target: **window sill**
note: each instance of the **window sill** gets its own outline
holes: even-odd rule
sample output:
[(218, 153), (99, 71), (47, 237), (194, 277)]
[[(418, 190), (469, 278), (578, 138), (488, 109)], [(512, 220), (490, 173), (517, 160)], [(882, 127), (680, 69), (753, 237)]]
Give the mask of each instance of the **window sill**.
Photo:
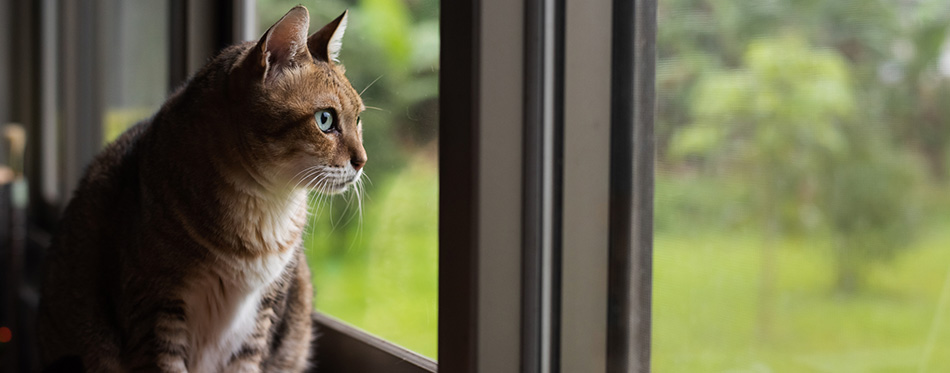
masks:
[(317, 337), (315, 349), (315, 362), (313, 371), (341, 373), (352, 372), (373, 372), (412, 373), (437, 372), (437, 363), (433, 360), (377, 337), (325, 314), (316, 312), (312, 316)]

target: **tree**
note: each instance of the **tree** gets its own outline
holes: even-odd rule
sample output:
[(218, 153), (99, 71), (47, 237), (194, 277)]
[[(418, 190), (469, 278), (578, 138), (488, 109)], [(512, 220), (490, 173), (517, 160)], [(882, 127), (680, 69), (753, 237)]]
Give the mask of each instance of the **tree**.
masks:
[(788, 231), (807, 229), (805, 217), (810, 208), (817, 208), (835, 238), (835, 249), (838, 266), (838, 290), (850, 293), (857, 290), (863, 266), (871, 259), (889, 259), (904, 246), (911, 234), (910, 203), (906, 192), (912, 184), (913, 177), (899, 151), (882, 139), (887, 129), (858, 111), (849, 66), (845, 58), (834, 50), (814, 48), (797, 36), (758, 39), (750, 43), (737, 69), (706, 74), (697, 82), (690, 110), (694, 122), (678, 131), (671, 139), (670, 154), (680, 157), (694, 156), (737, 175), (762, 181), (747, 183), (758, 219), (764, 223), (763, 287), (770, 288), (774, 241)]

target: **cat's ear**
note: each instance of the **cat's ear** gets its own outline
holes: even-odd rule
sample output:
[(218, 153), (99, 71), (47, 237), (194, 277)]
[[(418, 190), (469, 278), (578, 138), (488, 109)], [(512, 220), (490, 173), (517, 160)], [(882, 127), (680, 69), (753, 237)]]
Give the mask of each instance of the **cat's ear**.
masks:
[(297, 5), (266, 31), (248, 57), (249, 61), (244, 62), (255, 64), (255, 68), (262, 68), (265, 75), (265, 81), (277, 76), (285, 69), (292, 67), (303, 58), (310, 58), (307, 48), (307, 33), (309, 26), (309, 14), (307, 9), (301, 5)]
[(342, 46), (342, 40), (347, 24), (348, 10), (309, 37), (308, 42), (309, 49), (315, 59), (327, 62), (339, 62), (338, 58), (340, 50)]

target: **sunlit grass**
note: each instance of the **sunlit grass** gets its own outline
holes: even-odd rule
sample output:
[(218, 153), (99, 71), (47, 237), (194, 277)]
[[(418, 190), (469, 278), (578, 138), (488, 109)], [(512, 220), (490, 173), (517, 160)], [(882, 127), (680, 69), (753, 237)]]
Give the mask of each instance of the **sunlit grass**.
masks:
[[(342, 227), (356, 203), (347, 214), (331, 213), (326, 207), (312, 225), (312, 233), (305, 242), (316, 291), (316, 308), (393, 342), (435, 359), (437, 350), (437, 271), (438, 183), (436, 165), (419, 156), (384, 185), (369, 189), (368, 197), (364, 202), (364, 220), (361, 234), (356, 217)], [(340, 196), (333, 200), (334, 205), (346, 203)]]
[[(827, 241), (816, 238), (776, 242), (777, 253), (773, 273), (775, 284), (770, 296), (763, 296), (761, 281), (763, 242), (758, 235), (715, 233), (687, 236), (660, 233), (655, 240), (653, 326), (653, 367), (658, 372), (881, 372), (915, 371), (925, 367), (931, 372), (950, 371), (950, 356), (945, 353), (950, 347), (950, 310), (937, 310), (950, 262), (950, 219), (929, 227), (915, 245), (892, 263), (873, 266), (863, 291), (847, 296), (834, 293), (835, 272)], [(925, 350), (932, 332), (932, 353)]]

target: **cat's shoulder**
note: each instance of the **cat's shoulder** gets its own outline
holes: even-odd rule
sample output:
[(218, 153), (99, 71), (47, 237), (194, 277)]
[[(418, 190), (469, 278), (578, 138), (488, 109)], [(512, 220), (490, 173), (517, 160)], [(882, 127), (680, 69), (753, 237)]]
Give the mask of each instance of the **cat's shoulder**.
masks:
[(138, 123), (130, 128), (109, 144), (95, 157), (86, 170), (84, 178), (80, 183), (80, 189), (87, 188), (93, 185), (113, 184), (124, 174), (128, 174), (131, 168), (137, 167), (137, 160), (142, 138), (150, 126), (153, 119), (149, 118)]

